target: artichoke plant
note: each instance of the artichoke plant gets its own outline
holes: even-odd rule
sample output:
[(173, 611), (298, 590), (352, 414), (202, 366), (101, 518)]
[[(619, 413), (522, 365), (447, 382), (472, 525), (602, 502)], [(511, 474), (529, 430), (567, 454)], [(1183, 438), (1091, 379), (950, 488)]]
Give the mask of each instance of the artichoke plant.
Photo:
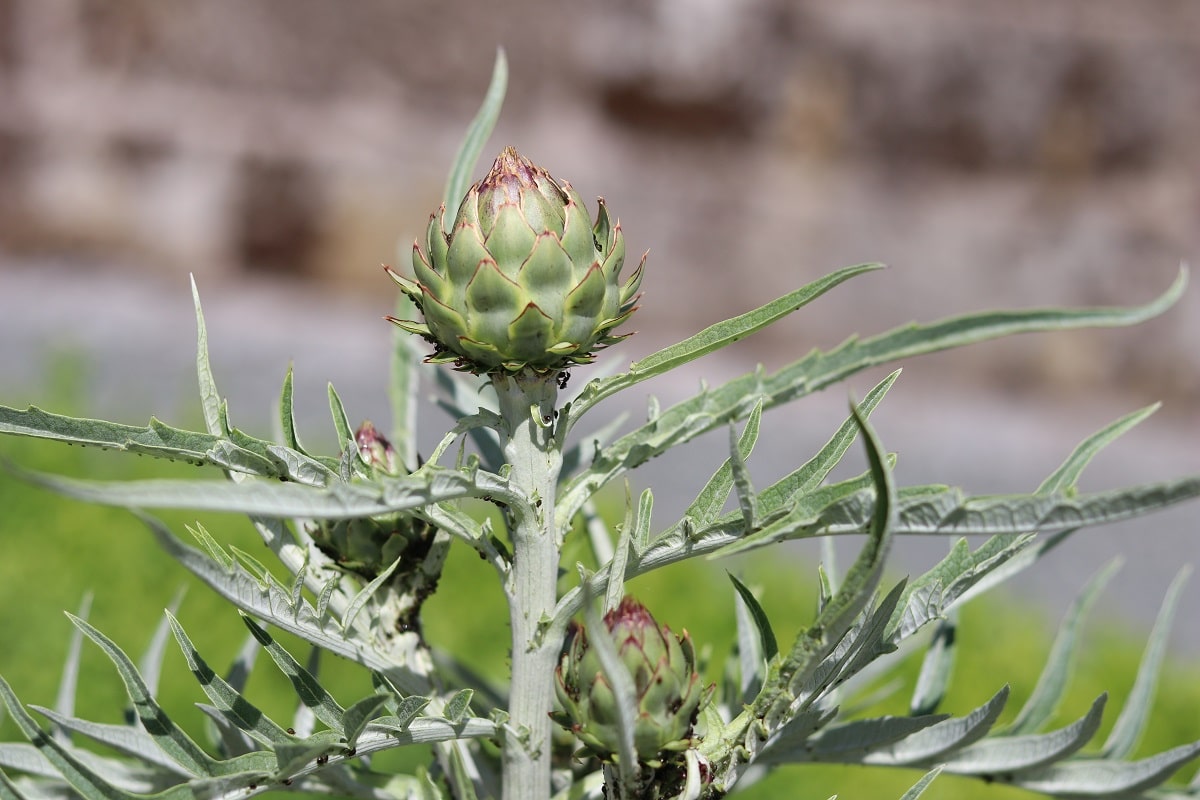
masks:
[(464, 370), (479, 373), (551, 372), (594, 360), (596, 351), (622, 338), (611, 333), (635, 311), (645, 258), (624, 284), (619, 281), (625, 250), (620, 224), (612, 222), (601, 198), (594, 226), (579, 195), (571, 186), (507, 147), (500, 153), (488, 174), (466, 192), (449, 234), (444, 232), (445, 206), (429, 219), (425, 251), (414, 242), (413, 263), (415, 282), (387, 270), (422, 313), (424, 322), (390, 318), (395, 324), (428, 340), (435, 348), (429, 362), (452, 363)]
[[(665, 626), (660, 627), (648, 610), (636, 600), (627, 596), (603, 620), (622, 666), (632, 679), (635, 704), (633, 743), (639, 762), (658, 767), (663, 751), (682, 751), (689, 746), (693, 723), (711, 693), (701, 685), (692, 642), (686, 630), (678, 638)], [(551, 715), (556, 722), (575, 733), (588, 750), (603, 761), (615, 762), (620, 747), (619, 699), (612, 680), (604, 673), (597, 647), (590, 642), (585, 627), (574, 626), (556, 673), (555, 689), (560, 708)]]

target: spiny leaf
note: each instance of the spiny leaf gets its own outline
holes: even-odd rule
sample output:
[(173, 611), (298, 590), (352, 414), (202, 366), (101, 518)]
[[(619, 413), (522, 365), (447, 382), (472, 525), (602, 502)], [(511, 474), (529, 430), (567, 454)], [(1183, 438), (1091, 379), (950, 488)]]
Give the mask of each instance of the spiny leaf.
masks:
[(366, 648), (326, 629), (315, 610), (305, 601), (299, 610), (290, 607), (291, 598), (276, 584), (263, 587), (243, 570), (236, 566), (227, 567), (178, 541), (160, 522), (150, 517), (142, 517), (162, 547), (177, 561), (242, 611), (257, 616), (319, 647), (384, 674), (405, 692), (420, 694), (428, 690), (427, 679), (396, 663), (371, 648)]
[(928, 772), (901, 797), (900, 800), (917, 800), (923, 792), (936, 778), (942, 772), (942, 767), (939, 766)]
[(886, 748), (867, 755), (861, 762), (868, 764), (900, 766), (935, 763), (954, 751), (961, 750), (978, 741), (988, 734), (1003, 710), (1009, 696), (1009, 687), (1005, 686), (984, 704), (962, 717), (947, 719), (898, 741)]
[(192, 673), (196, 678), (205, 694), (213, 703), (221, 715), (237, 728), (264, 744), (278, 744), (294, 742), (293, 737), (250, 702), (240, 692), (214, 672), (200, 655), (176, 618), (168, 612), (167, 617), (178, 644)]
[(84, 634), (101, 648), (117, 668), (138, 718), (147, 732), (154, 740), (160, 749), (179, 765), (194, 775), (210, 777), (219, 774), (225, 774), (220, 764), (205, 752), (180, 728), (173, 722), (155, 700), (132, 662), (120, 648), (88, 623), (72, 615), (68, 615), (71, 620)]
[(958, 774), (980, 775), (984, 776), (1014, 773), (1038, 768), (1061, 761), (1079, 750), (1094, 736), (1099, 727), (1107, 695), (1100, 695), (1085, 716), (1068, 726), (1048, 733), (1017, 736), (999, 736), (986, 738), (965, 749), (948, 754), (941, 758), (948, 771)]
[(174, 461), (183, 461), (197, 465), (210, 465), (234, 472), (278, 479), (283, 478), (310, 485), (324, 485), (336, 461), (314, 459), (270, 442), (250, 437), (238, 431), (220, 435), (188, 431), (170, 426), (152, 417), (147, 425), (140, 427), (105, 421), (54, 414), (33, 406), (20, 410), (0, 405), (0, 433), (9, 434), (128, 452)]
[(40, 485), (79, 500), (131, 508), (182, 508), (243, 513), (268, 517), (298, 517), (320, 519), (346, 519), (387, 514), (416, 509), (446, 500), (488, 494), (508, 497), (507, 486), (493, 483), (491, 492), (473, 477), (448, 469), (431, 468), (411, 476), (384, 479), (374, 483), (348, 484), (336, 482), (322, 489), (295, 483), (257, 481), (230, 485), (224, 481), (152, 480), (108, 482), (65, 478), (23, 471), (22, 476)]
[(883, 268), (882, 264), (868, 263), (840, 269), (762, 306), (733, 318), (715, 324), (675, 345), (663, 349), (632, 364), (628, 372), (591, 382), (575, 403), (576, 417), (580, 416), (602, 399), (647, 379), (656, 376), (736, 342), (768, 326), (793, 313), (838, 285), (858, 275)]
[[(1091, 327), (1112, 327), (1136, 324), (1159, 315), (1177, 301), (1187, 284), (1187, 272), (1185, 268), (1165, 294), (1145, 305), (1130, 308), (1060, 309), (984, 312), (945, 319), (935, 323), (906, 325), (865, 340), (852, 338), (828, 353), (817, 350), (767, 377), (759, 369), (666, 409), (656, 419), (616, 440), (599, 455), (590, 468), (577, 475), (565, 489), (560, 500), (574, 510), (584, 498), (623, 473), (638, 466), (667, 449), (693, 439), (710, 430), (748, 415), (760, 398), (766, 409), (805, 396), (871, 367), (909, 357), (1021, 333)], [(598, 383), (589, 385), (577, 402), (577, 416), (601, 398), (618, 390)]]
[(1135, 762), (1119, 762), (1089, 759), (1056, 764), (1031, 774), (1018, 776), (1015, 783), (1023, 788), (1059, 797), (1084, 798), (1127, 798), (1164, 782), (1180, 767), (1200, 754), (1200, 742), (1193, 742)]
[(303, 667), (260, 626), (248, 617), (243, 615), (242, 619), (250, 631), (272, 658), (291, 683), (300, 701), (315, 714), (318, 719), (331, 729), (343, 734), (342, 723), (345, 711), (310, 672)]

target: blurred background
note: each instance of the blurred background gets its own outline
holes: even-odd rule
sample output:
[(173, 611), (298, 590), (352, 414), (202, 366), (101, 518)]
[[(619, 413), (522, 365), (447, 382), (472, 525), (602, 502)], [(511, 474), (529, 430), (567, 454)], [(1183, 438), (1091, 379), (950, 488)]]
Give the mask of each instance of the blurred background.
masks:
[[(882, 259), (891, 267), (843, 286), (779, 325), (652, 387), (665, 403), (764, 363), (769, 369), (858, 333), (995, 306), (1128, 305), (1156, 297), (1200, 250), (1200, 5), (1190, 0), (959, 0), (604, 0), (581, 1), (359, 0), (0, 0), (0, 401), (140, 423), (152, 414), (196, 426), (190, 272), (203, 295), (215, 372), (239, 426), (267, 435), (284, 368), (294, 362), (301, 431), (331, 450), (324, 383), (335, 383), (353, 417), (388, 417), (384, 388), (394, 290), (378, 264), (407, 265), (409, 245), (441, 198), (446, 171), (487, 85), (497, 47), (504, 47), (511, 66), (508, 100), (488, 153), (510, 143), (591, 198), (602, 194), (623, 222), (630, 253), (651, 252), (636, 336), (609, 353), (629, 361), (849, 263)], [(1136, 329), (1025, 337), (913, 360), (875, 418), (883, 442), (900, 453), (900, 482), (954, 482), (975, 492), (1031, 491), (1085, 435), (1143, 404), (1165, 401), (1159, 413), (1099, 458), (1083, 484), (1093, 490), (1200, 471), (1200, 288), (1195, 285), (1170, 313)], [(1021, 579), (1019, 629), (1044, 636), (1089, 575), (1120, 553), (1128, 562), (1101, 603), (1106, 617), (1145, 628), (1178, 566), (1200, 558), (1200, 509), (1192, 505), (1142, 522), (1083, 533)], [(36, 660), (25, 614), (31, 606), (75, 607), (89, 575), (103, 608), (122, 604), (102, 588), (144, 583), (150, 620), (180, 579), (147, 566), (98, 576), (87, 563), (113, 548), (99, 535), (84, 547), (65, 510), (46, 516), (43, 495), (22, 494), (27, 523), (6, 505), (1, 670)], [(822, 442), (844, 417), (847, 391), (862, 397), (881, 372), (769, 415), (751, 467), (757, 482), (771, 482)], [(682, 508), (725, 452), (725, 431), (639, 470), (657, 488), (661, 520)], [(62, 552), (31, 551), (55, 565), (49, 582), (10, 546), (31, 534), (61, 530)], [(924, 571), (944, 552), (946, 541), (903, 541), (895, 550), (896, 573)], [(1200, 655), (1200, 619), (1184, 610), (1173, 640), (1178, 657)], [(86, 474), (142, 474), (88, 460), (71, 465)], [(430, 410), (425, 437), (434, 442), (450, 422)], [(137, 523), (128, 526), (128, 549), (146, 545)], [(1200, 589), (1189, 587), (1182, 607), (1195, 609)], [(810, 577), (812, 560), (800, 552), (797, 569)], [(641, 398), (616, 407), (640, 413)]]
[[(624, 0), (482, 4), (462, 0), (257, 0), (0, 0), (0, 403), (46, 405), (47, 363), (71, 353), (82, 394), (75, 411), (140, 423), (151, 414), (194, 421), (190, 274), (205, 300), (214, 365), (238, 424), (263, 433), (288, 360), (296, 364), (298, 408), (314, 439), (324, 435), (324, 384), (332, 379), (355, 416), (387, 418), (382, 392), (394, 292), (379, 262), (406, 264), (409, 243), (439, 203), (446, 171), (488, 82), (497, 46), (505, 48), (512, 69), (506, 106), (488, 153), (510, 143), (590, 198), (602, 194), (623, 223), (631, 253), (651, 250), (637, 335), (611, 353), (628, 361), (850, 263), (880, 260), (892, 267), (840, 288), (784, 323), (651, 388), (667, 402), (762, 363), (771, 368), (851, 335), (993, 306), (1140, 304), (1159, 294), (1200, 250), (1200, 5), (1188, 0), (1016, 0), (1002, 4), (940, 0)], [(1164, 409), (1098, 460), (1085, 489), (1200, 471), (1200, 287), (1194, 286), (1166, 316), (1134, 329), (1032, 336), (914, 360), (876, 418), (883, 441), (901, 453), (901, 482), (948, 481), (986, 492), (1030, 490), (1086, 435), (1124, 413), (1162, 399)], [(1082, 534), (1021, 585), (1052, 620), (1089, 575), (1116, 553), (1130, 557), (1105, 606), (1115, 616), (1146, 625), (1178, 565), (1200, 557), (1200, 512), (1194, 506), (1141, 523)], [(769, 434), (750, 466), (767, 482), (828, 435), (844, 415), (846, 391), (837, 389), (768, 417)], [(724, 432), (648, 473), (665, 486), (665, 508), (681, 507), (727, 445)], [(927, 567), (944, 541), (900, 545), (898, 570)], [(1184, 653), (1200, 653), (1200, 622), (1188, 615), (1175, 638)], [(861, 396), (879, 374), (849, 384)], [(431, 417), (429, 436), (435, 441), (446, 421)]]

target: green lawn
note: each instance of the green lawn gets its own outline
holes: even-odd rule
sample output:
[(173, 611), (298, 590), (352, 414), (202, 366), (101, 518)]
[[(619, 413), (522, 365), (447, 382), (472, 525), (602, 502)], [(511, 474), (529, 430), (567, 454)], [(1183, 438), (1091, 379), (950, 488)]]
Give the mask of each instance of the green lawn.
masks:
[[(145, 646), (164, 609), (182, 589), (187, 591), (177, 614), (202, 654), (218, 669), (229, 662), (247, 634), (236, 613), (160, 552), (147, 530), (128, 513), (57, 498), (4, 472), (0, 477), (0, 671), (25, 702), (52, 706), (71, 628), (62, 611), (77, 611), (86, 593), (94, 595), (89, 620), (136, 658)], [(651, 607), (659, 621), (691, 632), (699, 650), (709, 648), (718, 661), (733, 641), (732, 591), (724, 571), (731, 568), (757, 588), (782, 642), (812, 615), (814, 565), (774, 552), (771, 559), (751, 558), (731, 564), (684, 565), (635, 580), (629, 588)], [(1032, 609), (999, 595), (968, 607), (963, 615), (955, 687), (944, 710), (963, 712), (985, 701), (1007, 680), (1014, 688), (1007, 715), (1011, 718), (1032, 687), (1047, 649), (1049, 634)], [(461, 547), (450, 560), (439, 594), (427, 605), (427, 634), (435, 644), (459, 654), (480, 672), (501, 680), (506, 672), (507, 629), (501, 596), (488, 566)], [(897, 798), (919, 776), (914, 772), (819, 767), (786, 769), (737, 796), (749, 798)], [(194, 474), (196, 468), (136, 457), (19, 439), (0, 439), (0, 457), (29, 469), (111, 479)], [(1143, 642), (1127, 632), (1093, 628), (1061, 721), (1080, 715), (1097, 693), (1110, 690), (1109, 725), (1130, 685)], [(1171, 664), (1160, 692), (1160, 702), (1140, 754), (1166, 749), (1200, 735), (1200, 684), (1194, 680), (1194, 665)], [(97, 648), (85, 644), (77, 714), (101, 721), (119, 721), (126, 702), (113, 668)], [(202, 717), (191, 704), (204, 698), (172, 645), (164, 667), (161, 690), (164, 705), (199, 733)], [(287, 683), (264, 658), (250, 682), (249, 696), (272, 715), (287, 719), (295, 702)], [(927, 798), (1021, 798), (1029, 795), (1006, 788), (942, 777), (923, 795)], [(263, 549), (249, 524), (239, 518), (208, 515), (202, 523), (219, 541), (235, 543), (255, 554)], [(370, 690), (366, 678), (356, 666), (328, 657), (321, 671), (348, 703)], [(921, 653), (909, 653), (906, 661), (909, 686), (879, 708), (902, 714)], [(178, 534), (193, 519), (184, 513), (164, 515)], [(9, 740), (19, 737), (10, 721), (0, 722), (0, 737)], [(394, 765), (423, 758), (420, 752), (389, 758)]]

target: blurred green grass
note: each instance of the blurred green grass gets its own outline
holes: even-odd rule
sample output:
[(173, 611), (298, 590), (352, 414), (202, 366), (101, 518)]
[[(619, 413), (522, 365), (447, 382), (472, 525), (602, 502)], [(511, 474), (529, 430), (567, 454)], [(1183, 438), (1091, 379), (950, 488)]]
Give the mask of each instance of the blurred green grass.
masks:
[[(182, 589), (187, 591), (177, 615), (200, 651), (219, 670), (232, 660), (247, 633), (236, 612), (159, 550), (149, 532), (129, 513), (63, 499), (0, 471), (0, 671), (25, 702), (52, 706), (72, 627), (61, 612), (77, 610), (86, 592), (95, 593), (89, 620), (137, 659), (167, 607)], [(650, 606), (658, 619), (678, 631), (687, 627), (701, 651), (708, 650), (718, 665), (734, 640), (733, 593), (724, 571), (732, 570), (756, 588), (783, 644), (810, 619), (814, 608), (814, 566), (797, 555), (774, 552), (733, 562), (685, 564), (636, 579), (627, 588)], [(955, 681), (942, 710), (962, 713), (982, 703), (1007, 681), (1014, 691), (1005, 718), (1010, 720), (1033, 687), (1047, 651), (1051, 632), (1035, 609), (998, 594), (969, 605), (962, 616)], [(455, 546), (438, 593), (426, 606), (426, 634), (433, 644), (455, 654), (483, 675), (502, 681), (507, 671), (507, 612), (490, 567), (464, 548)], [(1081, 714), (1100, 692), (1110, 691), (1105, 735), (1130, 688), (1144, 642), (1139, 634), (1101, 625), (1096, 619), (1057, 723), (1062, 724)], [(920, 776), (917, 772), (845, 767), (806, 766), (782, 769), (736, 796), (748, 798), (897, 798)], [(195, 467), (26, 439), (2, 438), (0, 456), (25, 468), (67, 475), (119, 479), (197, 475)], [(1137, 755), (1165, 750), (1199, 735), (1200, 693), (1193, 665), (1171, 663), (1164, 678), (1152, 722)], [(98, 721), (119, 722), (127, 701), (113, 668), (97, 648), (84, 644), (77, 715)], [(203, 717), (192, 704), (204, 699), (175, 647), (169, 646), (160, 689), (162, 704), (198, 737)], [(249, 680), (248, 697), (278, 720), (289, 720), (296, 701), (287, 682), (264, 658)], [(1010, 788), (943, 776), (923, 796), (930, 799), (1005, 800), (1034, 796)], [(322, 676), (347, 704), (371, 690), (363, 670), (332, 657), (322, 661)], [(206, 515), (201, 522), (219, 540), (259, 553), (263, 547), (247, 521), (230, 515)], [(906, 689), (873, 710), (902, 714), (922, 656), (916, 649), (905, 654)], [(425, 752), (416, 749), (375, 761), (399, 770), (424, 761)], [(196, 520), (184, 512), (161, 515), (186, 540), (184, 526)], [(21, 737), (9, 720), (0, 721), (0, 738), (10, 741)], [(565, 582), (573, 580), (572, 555), (567, 554)], [(303, 655), (303, 647), (285, 638), (287, 645)], [(709, 679), (719, 680), (719, 668), (712, 666)], [(69, 401), (55, 409), (71, 411)]]

